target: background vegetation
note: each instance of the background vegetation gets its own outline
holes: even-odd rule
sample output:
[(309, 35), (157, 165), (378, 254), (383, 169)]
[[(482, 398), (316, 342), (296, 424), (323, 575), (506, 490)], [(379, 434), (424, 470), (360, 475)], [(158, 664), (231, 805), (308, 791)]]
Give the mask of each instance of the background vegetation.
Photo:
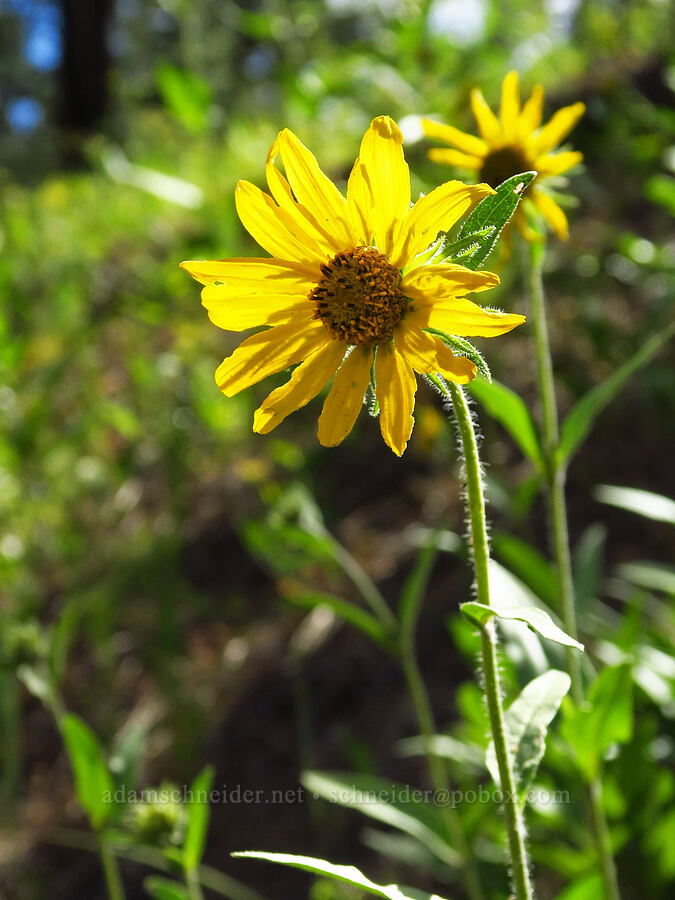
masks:
[[(87, 843), (69, 758), (50, 712), (63, 703), (98, 735), (114, 779), (129, 785), (190, 784), (208, 762), (217, 787), (297, 791), (302, 769), (349, 769), (425, 786), (424, 767), (400, 742), (418, 731), (396, 667), (358, 632), (298, 603), (314, 591), (356, 598), (332, 541), (310, 527), (321, 509), (327, 527), (393, 603), (430, 528), (442, 534), (420, 627), (419, 650), (441, 728), (462, 742), (469, 756), (452, 764), (459, 784), (487, 783), (474, 757), (485, 740), (483, 710), (474, 678), (475, 637), (455, 611), (469, 593), (454, 435), (434, 395), (420, 388), (413, 439), (402, 462), (392, 456), (365, 414), (342, 447), (326, 451), (315, 442), (317, 403), (290, 418), (269, 438), (251, 434), (252, 412), (270, 384), (226, 401), (214, 386), (213, 370), (239, 339), (211, 326), (179, 261), (257, 253), (234, 213), (233, 189), (238, 177), (262, 184), (265, 154), (278, 128), (291, 127), (342, 185), (371, 116), (387, 112), (403, 125), (416, 190), (427, 190), (449, 175), (427, 160), (417, 116), (430, 113), (469, 128), (468, 91), (478, 83), (493, 103), (505, 70), (517, 67), (525, 85), (544, 83), (549, 111), (581, 98), (589, 110), (572, 137), (587, 163), (575, 180), (570, 243), (552, 246), (546, 263), (557, 386), (563, 412), (671, 322), (675, 275), (675, 64), (672, 2), (472, 0), (266, 0), (119, 0), (102, 3), (7, 0), (0, 5), (0, 540), (2, 837), (0, 843), (0, 888), (17, 900), (105, 896), (98, 861)], [(601, 416), (570, 470), (569, 500), (581, 629), (595, 663), (631, 662), (631, 679), (620, 687), (633, 727), (607, 749), (606, 800), (624, 897), (666, 898), (675, 878), (674, 659), (673, 511), (667, 501), (609, 490), (603, 484), (673, 495), (671, 451), (675, 437), (675, 375), (668, 349), (632, 378)], [(376, 882), (403, 881), (461, 898), (460, 887), (442, 884), (432, 855), (359, 816), (306, 796), (273, 807), (233, 801), (213, 805), (205, 861), (273, 898), (305, 896), (308, 876), (228, 858), (231, 851), (250, 847), (307, 853), (362, 866)], [(497, 560), (528, 590), (553, 603), (542, 507), (530, 466), (501, 427), (480, 410)], [(566, 749), (554, 734), (537, 779), (551, 789), (572, 785), (573, 803), (534, 811), (530, 837), (543, 897), (595, 898), (592, 850)], [(533, 406), (536, 392), (528, 326), (485, 348), (494, 374)], [(507, 633), (505, 677), (510, 690), (549, 665), (537, 637)], [(467, 812), (498, 894), (501, 832), (494, 806)], [(518, 255), (495, 262), (504, 280), (496, 304), (526, 312)], [(127, 860), (122, 869), (129, 896), (141, 896), (149, 867)], [(310, 889), (315, 900), (351, 896), (319, 882)], [(119, 809), (117, 827), (131, 829), (128, 809)]]

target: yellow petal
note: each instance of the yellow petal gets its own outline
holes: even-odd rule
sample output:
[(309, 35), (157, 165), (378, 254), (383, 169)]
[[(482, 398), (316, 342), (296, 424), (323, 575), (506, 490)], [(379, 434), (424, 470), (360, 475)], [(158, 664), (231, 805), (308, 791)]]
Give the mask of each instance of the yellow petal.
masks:
[(425, 135), (434, 138), (441, 140), (462, 151), (473, 156), (484, 157), (488, 152), (488, 146), (485, 141), (472, 135), (463, 132), (452, 126), (443, 124), (427, 119), (423, 119), (422, 123)]
[(484, 271), (473, 271), (460, 265), (450, 264), (438, 264), (419, 267), (406, 274), (402, 281), (403, 292), (408, 296), (430, 302), (438, 302), (471, 292), (483, 291), (500, 284), (499, 276), (493, 273)]
[(345, 343), (333, 340), (309, 356), (303, 363), (296, 367), (289, 381), (284, 385), (271, 392), (254, 415), (253, 431), (263, 434), (270, 432), (291, 413), (305, 405), (321, 391), (340, 364), (348, 347)]
[(486, 102), (482, 93), (478, 88), (472, 90), (470, 98), (472, 110), (482, 137), (491, 144), (498, 143), (503, 139), (503, 134), (500, 122)]
[(370, 188), (371, 204), (368, 218), (378, 249), (386, 255), (390, 255), (410, 205), (410, 178), (408, 165), (405, 161), (402, 147), (403, 137), (395, 122), (389, 116), (381, 116), (374, 119), (362, 140), (359, 156), (362, 174)]
[(561, 240), (567, 240), (569, 236), (568, 224), (567, 219), (565, 214), (558, 204), (547, 194), (537, 191), (532, 191), (530, 198), (545, 220), (550, 224), (556, 235)]
[(336, 252), (345, 249), (352, 244), (346, 200), (330, 179), (321, 170), (314, 156), (290, 130), (286, 129), (279, 133), (278, 140), (283, 163), (292, 191), (297, 199), (315, 218), (319, 223), (334, 235)]
[(271, 197), (249, 182), (239, 181), (235, 191), (235, 203), (240, 220), (246, 229), (262, 248), (277, 258), (310, 263), (325, 260), (325, 254), (308, 233), (303, 234), (288, 213), (277, 205)]
[(535, 85), (531, 95), (524, 105), (519, 117), (518, 128), (521, 139), (525, 138), (540, 126), (542, 120), (544, 93), (542, 85)]
[(374, 240), (374, 227), (371, 212), (374, 206), (374, 202), (371, 185), (368, 179), (366, 170), (359, 157), (357, 157), (349, 177), (347, 191), (348, 207), (351, 229), (355, 239), (355, 245), (371, 245)]
[(470, 155), (457, 150), (441, 148), (433, 148), (428, 151), (428, 157), (433, 161), (442, 164), (457, 166), (477, 171), (481, 168), (483, 161), (480, 157)]
[(416, 387), (416, 380), (412, 369), (391, 341), (378, 346), (376, 360), (376, 393), (380, 409), (380, 428), (384, 440), (397, 456), (402, 456), (414, 425), (413, 412)]
[(420, 328), (435, 328), (448, 334), (467, 337), (472, 336), (492, 337), (508, 332), (525, 321), (525, 317), (517, 314), (509, 314), (494, 310), (485, 309), (466, 299), (456, 298), (438, 303), (425, 303), (418, 301), (406, 315), (405, 323)]
[(279, 296), (255, 294), (247, 298), (228, 298), (218, 294), (214, 297), (212, 292), (222, 290), (221, 286), (206, 286), (202, 292), (202, 303), (208, 311), (209, 319), (217, 326), (225, 330), (240, 331), (266, 325), (274, 325), (293, 322), (298, 323), (302, 321), (311, 322), (315, 312), (316, 306), (305, 298), (293, 299), (284, 295)]
[(269, 376), (299, 362), (315, 350), (330, 340), (330, 336), (321, 322), (313, 320), (308, 322), (277, 325), (271, 329), (254, 335), (246, 339), (216, 370), (216, 382), (221, 390), (229, 397)]
[(296, 262), (267, 258), (234, 258), (225, 260), (195, 260), (185, 261), (180, 264), (194, 279), (204, 285), (213, 285), (219, 281), (231, 294), (242, 295), (271, 292), (276, 294), (305, 295), (311, 291), (319, 275), (318, 264), (313, 268)]
[(397, 348), (412, 368), (419, 373), (424, 374), (440, 372), (458, 383), (467, 383), (475, 377), (477, 369), (474, 363), (465, 357), (455, 355), (450, 348), (439, 339), (417, 328), (408, 326), (404, 323), (396, 327), (394, 335)]
[(356, 346), (343, 362), (335, 377), (330, 391), (324, 403), (318, 426), (318, 439), (323, 446), (336, 446), (349, 434), (358, 416), (369, 381), (373, 355), (372, 349)]
[(558, 146), (574, 127), (585, 111), (585, 103), (579, 102), (557, 111), (546, 125), (540, 131), (534, 142), (534, 148), (536, 153), (543, 153), (551, 150)]
[(575, 166), (582, 161), (583, 157), (582, 153), (575, 151), (564, 151), (544, 155), (537, 158), (535, 166), (540, 175), (556, 175), (564, 173)]
[(518, 86), (518, 73), (513, 70), (507, 74), (503, 80), (500, 108), (500, 118), (504, 134), (506, 140), (511, 140), (515, 138), (520, 108), (520, 102)]
[(268, 153), (266, 164), (266, 176), (271, 193), (277, 203), (288, 215), (294, 223), (294, 230), (303, 234), (307, 234), (317, 245), (325, 256), (331, 256), (340, 250), (345, 248), (344, 240), (330, 225), (322, 224), (307, 208), (297, 201), (288, 182), (275, 165), (276, 159), (280, 152), (280, 147), (282, 132), (272, 145)]
[(459, 181), (449, 181), (417, 200), (413, 208), (409, 212), (401, 231), (401, 236), (390, 255), (390, 260), (394, 266), (402, 268), (412, 262), (414, 258), (432, 243), (440, 231), (447, 231), (476, 203), (484, 197), (496, 192), (486, 184), (468, 186)]

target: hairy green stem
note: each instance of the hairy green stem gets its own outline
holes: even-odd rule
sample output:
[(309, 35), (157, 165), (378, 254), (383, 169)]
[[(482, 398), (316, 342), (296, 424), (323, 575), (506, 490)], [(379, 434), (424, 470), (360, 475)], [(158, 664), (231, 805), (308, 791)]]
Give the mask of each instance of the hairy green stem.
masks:
[(98, 839), (99, 853), (103, 870), (109, 900), (125, 900), (125, 894), (116, 858), (106, 840), (105, 835), (99, 834)]
[[(512, 879), (516, 900), (532, 900), (533, 894), (525, 845), (525, 828), (518, 798), (511, 757), (508, 748), (501, 693), (494, 624), (490, 621), (481, 630), (481, 647), (484, 685), (491, 729), (500, 776), (504, 815), (508, 838)], [(490, 606), (489, 574), (488, 570), (489, 552), (482, 476), (474, 425), (462, 387), (452, 382), (437, 381), (452, 400), (463, 451), (471, 541), (475, 574), (476, 597), (480, 603)]]
[[(542, 271), (545, 249), (544, 244), (530, 244), (527, 258), (530, 286), (531, 309), (535, 338), (538, 386), (542, 413), (543, 447), (546, 464), (549, 525), (555, 558), (562, 615), (565, 629), (572, 638), (577, 639), (576, 610), (565, 497), (566, 467), (559, 462), (556, 455), (559, 439), (558, 415), (547, 321)], [(597, 776), (589, 785), (589, 798), (593, 828), (606, 900), (620, 900), (620, 890), (609, 837), (609, 831), (602, 800), (602, 784)], [(585, 700), (579, 653), (568, 647), (567, 654), (572, 694), (575, 704), (580, 705)]]
[(465, 887), (471, 900), (484, 900), (485, 896), (474, 859), (467, 842), (461, 819), (457, 810), (451, 803), (445, 802), (444, 798), (450, 799), (451, 789), (446, 763), (431, 752), (431, 744), (436, 728), (431, 705), (423, 678), (420, 671), (412, 640), (402, 642), (400, 655), (402, 666), (424, 743), (429, 775), (437, 800), (440, 804), (449, 841), (459, 857), (458, 864), (462, 871)]

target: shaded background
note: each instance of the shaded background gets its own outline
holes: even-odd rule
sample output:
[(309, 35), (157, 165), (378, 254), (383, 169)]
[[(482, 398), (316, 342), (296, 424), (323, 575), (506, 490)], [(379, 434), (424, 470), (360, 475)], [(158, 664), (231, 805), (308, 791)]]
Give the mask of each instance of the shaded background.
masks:
[[(189, 782), (206, 761), (217, 763), (216, 785), (295, 789), (302, 766), (357, 768), (423, 784), (421, 766), (393, 754), (392, 742), (416, 731), (396, 668), (352, 631), (329, 627), (301, 654), (295, 638), (305, 615), (283, 600), (289, 575), (347, 592), (339, 574), (314, 558), (270, 559), (266, 512), (298, 484), (315, 497), (332, 532), (351, 550), (389, 598), (395, 596), (415, 554), (408, 525), (463, 529), (454, 437), (433, 394), (420, 387), (414, 436), (401, 462), (382, 444), (376, 423), (364, 414), (342, 447), (326, 451), (315, 442), (317, 401), (293, 416), (267, 438), (251, 434), (252, 411), (271, 388), (270, 382), (227, 401), (214, 386), (213, 370), (240, 340), (209, 325), (196, 285), (176, 265), (181, 259), (257, 254), (234, 214), (233, 189), (238, 177), (262, 184), (266, 150), (280, 127), (292, 128), (342, 187), (371, 116), (390, 113), (404, 128), (415, 193), (448, 178), (449, 171), (428, 163), (416, 116), (430, 113), (469, 129), (468, 91), (478, 83), (494, 105), (504, 72), (516, 67), (524, 85), (545, 84), (548, 111), (582, 98), (589, 110), (571, 137), (587, 164), (574, 178), (570, 243), (552, 246), (547, 263), (553, 350), (562, 412), (671, 320), (675, 269), (675, 64), (671, 2), (491, 2), (487, 0), (224, 2), (217, 0), (4, 0), (0, 5), (0, 513), (0, 597), (4, 621), (37, 618), (46, 626), (64, 622), (63, 696), (110, 747), (135, 723), (145, 730), (140, 783)], [(629, 383), (602, 419), (570, 472), (571, 537), (600, 535), (607, 577), (626, 560), (672, 558), (672, 530), (599, 504), (593, 494), (599, 482), (672, 494), (675, 376), (667, 351)], [(11, 898), (103, 897), (96, 857), (55, 846), (59, 829), (82, 826), (66, 758), (51, 720), (37, 701), (22, 691), (17, 729), (22, 749), (21, 771), (4, 786), (13, 817), (0, 842), (0, 883)], [(307, 878), (230, 860), (229, 851), (246, 847), (303, 852), (363, 865), (375, 880), (420, 882), (413, 868), (383, 860), (362, 844), (357, 814), (306, 802), (274, 808), (231, 803), (215, 806), (206, 861), (281, 899), (306, 892)], [(471, 705), (472, 656), (449, 645), (443, 622), (470, 588), (464, 562), (445, 553), (438, 560), (421, 629), (421, 654), (440, 722), (452, 721), (462, 703)], [(481, 414), (495, 536), (508, 532), (546, 552), (542, 504), (528, 489), (530, 471), (501, 429)], [(480, 342), (495, 374), (536, 407), (531, 337), (527, 325), (501, 341)], [(629, 842), (619, 860), (626, 896), (638, 896), (656, 856)], [(516, 255), (490, 303), (527, 311)], [(657, 717), (672, 762), (672, 703), (666, 700)], [(124, 865), (130, 897), (141, 896), (142, 867)], [(561, 880), (552, 869), (542, 874), (542, 896), (554, 896)], [(598, 580), (595, 592), (618, 608), (609, 583)], [(639, 821), (641, 797), (624, 799)], [(663, 878), (649, 896), (666, 896)]]

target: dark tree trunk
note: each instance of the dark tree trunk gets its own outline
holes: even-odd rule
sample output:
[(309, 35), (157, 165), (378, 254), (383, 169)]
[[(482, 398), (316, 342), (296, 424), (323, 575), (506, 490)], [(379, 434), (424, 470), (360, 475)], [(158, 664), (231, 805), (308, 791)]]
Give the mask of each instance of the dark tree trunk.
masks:
[(60, 93), (59, 125), (70, 137), (69, 144), (75, 135), (84, 135), (97, 129), (103, 120), (107, 103), (107, 76), (109, 65), (109, 55), (107, 47), (107, 30), (113, 6), (113, 0), (60, 0), (63, 26), (63, 59), (60, 74)]

